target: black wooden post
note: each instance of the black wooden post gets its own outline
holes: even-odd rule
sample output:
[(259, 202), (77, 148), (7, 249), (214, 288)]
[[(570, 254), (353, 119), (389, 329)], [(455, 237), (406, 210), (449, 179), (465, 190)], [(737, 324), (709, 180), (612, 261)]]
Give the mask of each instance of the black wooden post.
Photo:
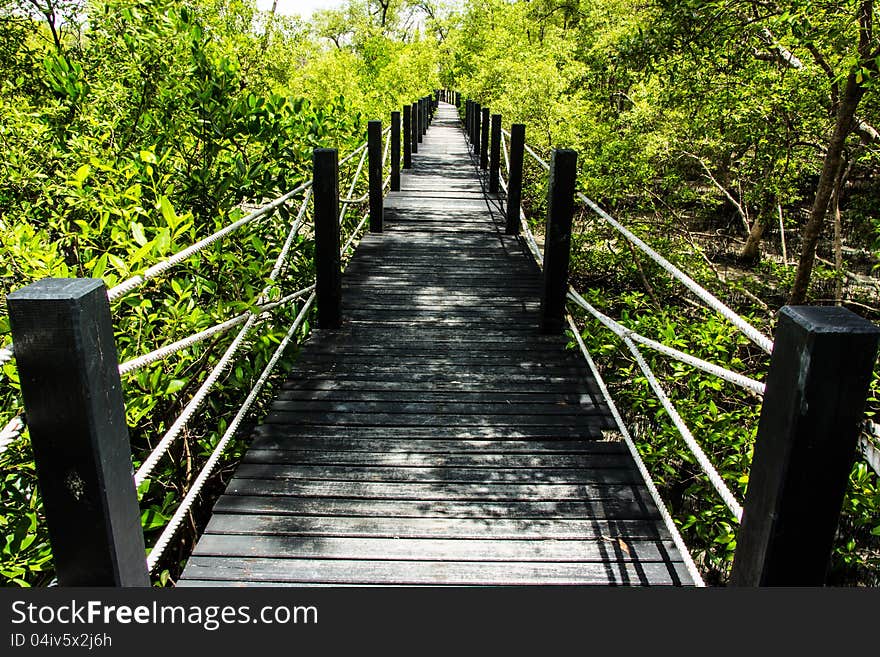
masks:
[(418, 143), (421, 141), (419, 137), (419, 116), (417, 103), (412, 103), (411, 108), (411, 151), (414, 155), (418, 153)]
[(370, 233), (383, 233), (383, 156), (382, 123), (377, 120), (370, 120), (368, 124), (368, 170), (369, 192)]
[(460, 92), (455, 92), (455, 101), (456, 107), (460, 107), (461, 105), (461, 96)]
[(498, 193), (500, 190), (500, 170), (502, 125), (500, 113), (491, 116), (491, 141), (490, 164), (489, 193)]
[(506, 213), (506, 235), (519, 235), (520, 227), (521, 201), (525, 135), (525, 124), (512, 124), (510, 134), (510, 170), (508, 174), (508, 183)]
[(63, 586), (108, 586), (145, 587), (150, 586), (136, 489), (133, 476), (130, 445), (107, 291), (101, 279), (44, 279), (10, 294), (7, 299), (21, 388), (58, 581)]
[(489, 108), (483, 108), (482, 111), (481, 121), (480, 150), (480, 167), (485, 170), (488, 169), (489, 159), (490, 113)]
[(465, 106), (465, 130), (468, 142), (471, 140), (472, 132), (471, 128), (472, 108), (472, 103), (470, 99), (467, 99)]
[(575, 185), (577, 170), (577, 153), (569, 149), (557, 149), (552, 152), (549, 177), (548, 208), (545, 236), (543, 279), (543, 293), (541, 301), (541, 331), (546, 334), (557, 334), (563, 331), (568, 284), (569, 261)]
[(392, 111), (391, 116), (390, 147), (391, 151), (390, 156), (391, 161), (390, 184), (390, 191), (400, 191), (400, 168), (401, 146), (400, 136), (401, 128), (401, 116), (399, 111)]
[(473, 115), (471, 140), (475, 155), (479, 155), (480, 142), (481, 105), (478, 103), (474, 103), (472, 113)]
[(858, 436), (880, 336), (880, 328), (842, 307), (814, 307), (784, 306), (780, 312), (768, 376), (730, 582), (732, 586), (821, 586), (824, 582), (842, 504), (857, 447)]
[(338, 154), (336, 149), (317, 148), (313, 152), (313, 182), (315, 229), (315, 256), (317, 320), (319, 329), (338, 329), (341, 325), (341, 267), (339, 213)]
[(416, 104), (417, 111), (419, 116), (417, 139), (418, 143), (422, 143), (426, 127), (425, 126), (424, 99), (419, 99)]
[(411, 113), (412, 109), (410, 105), (403, 106), (403, 168), (408, 169), (412, 167), (412, 140)]
[(429, 103), (427, 97), (422, 98), (422, 103), (423, 121), (422, 126), (423, 130), (423, 134), (426, 134), (427, 132), (430, 121)]

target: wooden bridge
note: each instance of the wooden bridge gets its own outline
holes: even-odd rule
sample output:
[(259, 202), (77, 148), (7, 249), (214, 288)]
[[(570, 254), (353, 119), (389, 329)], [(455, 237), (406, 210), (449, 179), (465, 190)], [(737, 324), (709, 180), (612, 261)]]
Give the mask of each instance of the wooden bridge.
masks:
[(181, 578), (184, 585), (323, 584), (689, 584), (690, 580), (640, 476), (579, 353), (566, 350), (566, 338), (539, 332), (540, 273), (520, 238), (504, 235), (504, 219), (471, 157), (454, 107), (442, 103), (410, 169), (402, 172), (400, 192), (390, 192), (385, 201), (385, 230), (363, 238), (343, 276), (343, 327), (337, 331), (317, 330), (303, 345), (297, 363), (223, 495)]
[[(149, 577), (316, 299), (318, 327), (301, 346), (294, 366), (213, 512), (177, 584), (185, 586), (486, 585), (548, 584), (693, 585), (704, 584), (577, 332), (573, 351), (562, 333), (567, 299), (623, 342), (697, 464), (740, 526), (731, 582), (738, 585), (822, 584), (854, 454), (880, 329), (842, 308), (782, 308), (774, 341), (769, 339), (576, 189), (575, 152), (556, 150), (550, 165), (525, 144), (523, 124), (502, 132), (500, 115), (489, 116), (488, 110), (467, 100), (463, 130), (455, 106), (440, 101), (430, 130), (424, 130), (432, 98), (424, 98), (403, 110), (404, 172), (400, 172), (400, 113), (394, 112), (389, 130), (371, 120), (366, 143), (343, 160), (361, 155), (349, 194), (369, 157), (370, 233), (363, 237), (341, 275), (339, 174), (336, 151), (316, 149), (312, 180), (111, 288), (94, 279), (46, 279), (7, 296), (15, 345), (0, 349), (0, 363), (15, 359), (60, 584), (148, 586)], [(313, 193), (316, 283), (268, 304), (265, 290), (253, 310), (122, 363), (117, 362), (110, 302), (132, 292), (203, 249), (301, 194), (301, 207), (268, 280), (275, 284)], [(772, 358), (765, 383), (635, 333), (592, 306), (567, 284), (568, 253), (574, 197)], [(310, 295), (147, 556), (136, 493), (206, 398), (265, 311)], [(638, 349), (642, 345), (764, 398), (744, 506), (711, 463)], [(120, 378), (233, 328), (240, 331), (134, 475)], [(550, 173), (546, 246), (542, 252), (520, 210), (523, 150)], [(390, 151), (392, 190), (383, 201), (382, 167)], [(508, 159), (508, 183), (499, 177), (501, 151)], [(382, 156), (382, 134), (391, 135)]]

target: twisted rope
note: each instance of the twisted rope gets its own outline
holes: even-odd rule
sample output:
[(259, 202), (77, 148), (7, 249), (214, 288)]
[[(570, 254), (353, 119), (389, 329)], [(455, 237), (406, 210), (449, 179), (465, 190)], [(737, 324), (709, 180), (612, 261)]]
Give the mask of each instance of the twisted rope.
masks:
[(111, 301), (115, 300), (143, 286), (147, 281), (160, 275), (244, 226), (258, 219), (267, 215), (297, 194), (311, 187), (312, 181), (310, 180), (268, 204), (252, 212), (246, 216), (164, 260), (150, 267), (141, 274), (132, 277), (109, 290), (108, 296)]
[(611, 412), (620, 433), (624, 440), (661, 517), (677, 548), (682, 557), (685, 566), (696, 586), (701, 587), (705, 586), (703, 579), (698, 571), (689, 551), (664, 503), (620, 414), (614, 402), (600, 373), (586, 347), (572, 317), (568, 314), (567, 319), (571, 332), (577, 343)]
[(0, 432), (0, 454), (3, 454), (14, 442), (20, 438), (26, 426), (23, 416), (19, 415), (10, 420)]
[[(139, 370), (187, 348), (205, 341), (213, 336), (224, 333), (233, 328), (247, 321), (253, 312), (249, 311), (170, 344), (119, 365), (119, 375), (125, 375)], [(262, 320), (268, 311), (297, 299), (314, 290), (316, 286), (312, 285), (271, 303), (258, 306), (255, 310)]]
[(220, 458), (256, 399), (274, 369), (284, 350), (306, 317), (309, 309), (315, 299), (314, 292), (306, 302), (281, 342), (276, 349), (257, 381), (200, 472), (193, 484), (152, 548), (147, 559), (148, 569), (152, 572), (216, 466)]

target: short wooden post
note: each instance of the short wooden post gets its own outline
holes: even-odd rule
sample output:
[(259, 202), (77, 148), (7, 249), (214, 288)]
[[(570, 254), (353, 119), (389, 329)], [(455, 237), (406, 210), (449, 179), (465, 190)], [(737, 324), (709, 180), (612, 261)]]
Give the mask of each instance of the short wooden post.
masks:
[(399, 111), (391, 111), (390, 150), (391, 167), (390, 178), (390, 191), (400, 191), (400, 169), (401, 147), (401, 116)]
[(472, 104), (469, 98), (468, 100), (467, 98), (465, 106), (465, 130), (466, 136), (468, 141), (470, 141), (472, 134), (471, 124), (472, 112)]
[(460, 92), (455, 92), (455, 103), (456, 107), (460, 107), (461, 105), (461, 96)]
[(368, 124), (368, 166), (370, 229), (370, 233), (381, 233), (383, 229), (383, 156), (382, 123), (377, 120), (370, 120)]
[(880, 328), (842, 307), (784, 306), (780, 312), (750, 472), (742, 522), (739, 528), (730, 585), (735, 586), (821, 586), (824, 582), (842, 504), (857, 447), (859, 432), (880, 336)]
[(577, 171), (577, 153), (569, 149), (557, 149), (552, 152), (549, 177), (548, 208), (545, 236), (543, 280), (543, 293), (541, 301), (541, 331), (546, 334), (559, 334), (563, 331), (567, 294), (572, 221), (574, 206), (574, 195)]
[(403, 106), (403, 168), (408, 169), (412, 167), (412, 138), (411, 113), (412, 109), (410, 105)]
[(481, 105), (478, 103), (474, 103), (473, 110), (472, 132), (471, 139), (475, 155), (479, 155), (480, 141)]
[(481, 124), (482, 125), (480, 139), (481, 144), (480, 151), (480, 167), (485, 170), (488, 169), (489, 159), (490, 113), (489, 108), (482, 108)]
[(417, 139), (418, 143), (422, 143), (424, 134), (426, 130), (425, 121), (424, 103), (424, 99), (419, 99), (416, 104), (417, 110), (419, 117)]
[(133, 476), (130, 445), (107, 289), (101, 279), (44, 279), (9, 294), (7, 300), (20, 383), (58, 581), (63, 586), (109, 586), (146, 587), (150, 585), (137, 495)]
[(430, 120), (430, 115), (428, 98), (424, 97), (422, 100), (423, 124), (422, 123), (423, 130), (423, 134), (426, 134), (429, 126)]
[(508, 182), (506, 213), (506, 235), (519, 235), (520, 224), (525, 135), (525, 124), (512, 124), (510, 134), (510, 168)]
[(341, 325), (341, 266), (339, 213), (338, 158), (337, 149), (318, 148), (313, 150), (313, 183), (315, 226), (315, 253), (317, 324), (319, 329), (338, 329)]
[(500, 190), (500, 166), (501, 154), (502, 118), (500, 114), (494, 114), (491, 118), (491, 140), (489, 188), (489, 193), (498, 193)]
[(421, 141), (419, 137), (419, 120), (417, 103), (412, 103), (411, 108), (411, 151), (414, 155), (418, 153), (418, 143)]

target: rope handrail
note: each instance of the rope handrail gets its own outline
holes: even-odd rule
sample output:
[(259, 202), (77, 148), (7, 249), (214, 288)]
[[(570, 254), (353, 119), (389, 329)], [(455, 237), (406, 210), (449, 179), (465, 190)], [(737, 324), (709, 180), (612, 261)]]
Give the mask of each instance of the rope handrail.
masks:
[(20, 438), (26, 426), (26, 424), (22, 415), (17, 415), (10, 420), (0, 432), (0, 455), (2, 455), (14, 442)]
[[(740, 521), (742, 514), (742, 507), (733, 495), (680, 416), (634, 342), (625, 332), (620, 337), (632, 354), (647, 380), (654, 393), (669, 416), (682, 438), (713, 486), (734, 516)], [(543, 258), (532, 233), (521, 212), (528, 244), (540, 266), (543, 266)], [(570, 288), (569, 293), (579, 296), (576, 291)], [(587, 302), (581, 298), (584, 305), (589, 306)]]
[(150, 552), (147, 559), (148, 571), (153, 572), (162, 555), (201, 491), (229, 443), (232, 439), (275, 367), (283, 352), (297, 330), (302, 324), (316, 296), (313, 292), (281, 341), (250, 392), (223, 435), (191, 487), (165, 527)]
[[(259, 318), (259, 313), (250, 311), (244, 325), (194, 395), (154, 449), (143, 462), (135, 475), (135, 482), (138, 487), (149, 475), (170, 446), (188, 423), (231, 362), (244, 340)], [(276, 278), (281, 270), (280, 264), (286, 259), (288, 252), (283, 247), (275, 262), (267, 284), (262, 291), (258, 303), (262, 303), (271, 289)], [(298, 232), (301, 222), (297, 220), (291, 227), (285, 245), (290, 243), (290, 235)]]
[[(591, 209), (641, 251), (710, 307), (739, 329), (743, 334), (767, 353), (772, 353), (773, 341), (743, 319), (734, 311), (680, 269), (670, 262), (601, 208), (583, 193), (577, 191), (576, 196)], [(527, 143), (524, 148), (538, 164), (548, 171), (550, 167)]]
[(630, 338), (634, 341), (653, 349), (680, 362), (687, 364), (735, 385), (751, 391), (760, 396), (764, 396), (765, 384), (756, 380), (697, 357), (646, 337), (617, 322), (599, 311), (585, 300), (582, 295), (571, 287), (568, 292), (568, 296), (574, 303), (588, 312), (617, 336), (621, 338), (625, 336)]
[(264, 206), (250, 213), (244, 217), (152, 266), (140, 274), (134, 276), (108, 290), (108, 298), (113, 301), (141, 287), (149, 280), (158, 276), (203, 250), (212, 244), (252, 222), (267, 215), (285, 203), (297, 194), (311, 187), (313, 182), (309, 180)]
[(346, 199), (340, 199), (341, 206), (338, 222), (342, 225), (349, 205), (354, 204), (359, 204), (368, 198), (369, 191), (360, 199), (355, 199), (351, 198), (354, 192), (368, 154), (365, 149), (359, 161), (357, 168), (348, 191)]
[(11, 361), (15, 358), (13, 345), (11, 343), (0, 349), (0, 366), (1, 366)]
[(706, 586), (677, 527), (668, 511), (656, 486), (653, 481), (647, 468), (606, 385), (581, 336), (571, 316), (567, 315), (567, 322), (579, 348), (587, 363), (616, 423), (619, 432), (623, 438), (649, 492), (654, 503), (682, 558), (686, 568), (694, 583), (698, 587)]
[[(152, 364), (160, 361), (191, 346), (198, 344), (216, 335), (224, 333), (246, 321), (253, 311), (247, 311), (187, 337), (138, 357), (129, 360), (119, 365), (119, 371), (120, 375), (130, 374)], [(290, 294), (276, 301), (258, 306), (255, 310), (259, 314), (261, 319), (266, 316), (266, 312), (302, 297), (315, 289), (315, 284)]]

